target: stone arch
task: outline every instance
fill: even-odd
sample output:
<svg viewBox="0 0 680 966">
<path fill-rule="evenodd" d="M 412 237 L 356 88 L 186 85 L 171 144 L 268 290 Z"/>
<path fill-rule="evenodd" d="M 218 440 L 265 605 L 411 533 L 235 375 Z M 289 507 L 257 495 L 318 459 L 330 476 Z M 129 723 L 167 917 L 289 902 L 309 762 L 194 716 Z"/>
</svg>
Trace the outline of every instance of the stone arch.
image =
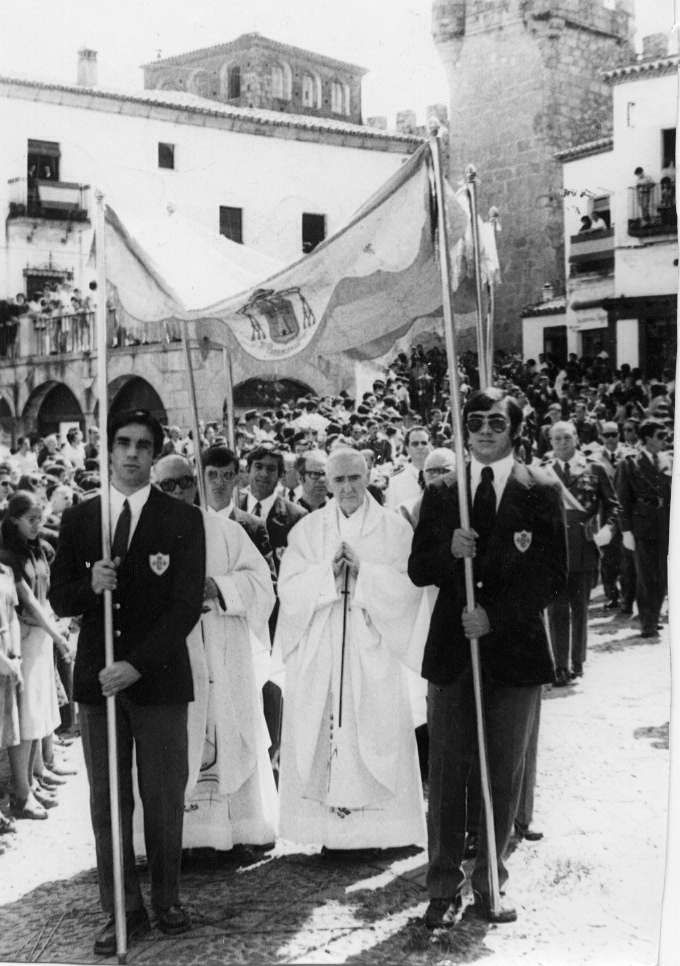
<svg viewBox="0 0 680 966">
<path fill-rule="evenodd" d="M 64 422 L 77 422 L 83 430 L 85 422 L 80 404 L 71 389 L 64 383 L 51 380 L 35 388 L 31 393 L 24 407 L 22 414 L 22 422 L 26 433 L 36 432 L 42 436 L 58 433 L 60 424 Z"/>
<path fill-rule="evenodd" d="M 0 395 L 0 436 L 5 434 L 11 438 L 13 443 L 15 442 L 14 438 L 15 434 L 15 420 L 12 407 L 4 395 Z"/>
<path fill-rule="evenodd" d="M 152 385 L 140 376 L 125 374 L 113 379 L 108 387 L 109 397 L 109 413 L 130 409 L 146 409 L 163 424 L 167 424 L 167 414 L 162 400 Z M 94 412 L 98 414 L 98 403 Z"/>
<path fill-rule="evenodd" d="M 292 96 L 292 71 L 290 66 L 286 61 L 280 60 L 276 60 L 269 65 L 270 87 L 270 93 L 271 97 L 285 100 L 290 100 Z"/>
<path fill-rule="evenodd" d="M 219 83 L 220 97 L 225 100 L 235 99 L 241 97 L 242 87 L 242 77 L 240 63 L 231 61 L 224 63 L 220 69 L 218 77 Z"/>
<path fill-rule="evenodd" d="M 234 409 L 264 409 L 275 408 L 284 402 L 289 404 L 293 403 L 299 398 L 315 391 L 312 387 L 298 380 L 286 378 L 263 377 L 248 378 L 234 387 Z"/>
<path fill-rule="evenodd" d="M 303 107 L 314 109 L 321 109 L 322 105 L 322 87 L 321 80 L 318 74 L 307 70 L 302 75 L 301 93 L 302 103 Z"/>
<path fill-rule="evenodd" d="M 188 79 L 187 86 L 187 90 L 199 96 L 210 99 L 217 97 L 219 89 L 219 81 L 217 75 L 203 68 L 199 68 L 191 72 Z"/>
</svg>

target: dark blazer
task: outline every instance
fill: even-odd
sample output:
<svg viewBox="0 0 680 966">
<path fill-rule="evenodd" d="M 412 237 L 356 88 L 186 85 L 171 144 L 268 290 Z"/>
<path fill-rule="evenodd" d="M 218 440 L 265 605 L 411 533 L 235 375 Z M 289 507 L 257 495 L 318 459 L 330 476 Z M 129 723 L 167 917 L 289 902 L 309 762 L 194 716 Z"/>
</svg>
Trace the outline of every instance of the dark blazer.
<svg viewBox="0 0 680 966">
<path fill-rule="evenodd" d="M 566 583 L 566 534 L 561 500 L 556 484 L 550 482 L 540 470 L 515 461 L 497 511 L 495 523 L 483 555 L 474 559 L 475 599 L 487 612 L 492 630 L 479 641 L 483 673 L 501 683 L 518 686 L 552 682 L 554 675 L 553 659 L 541 611 L 555 599 Z M 469 643 L 464 634 L 461 619 L 466 600 L 463 560 L 452 557 L 450 548 L 453 532 L 460 524 L 456 471 L 430 484 L 424 493 L 408 566 L 409 577 L 418 586 L 435 585 L 439 587 L 424 653 L 422 675 L 434 684 L 451 683 L 469 664 Z"/>
<path fill-rule="evenodd" d="M 620 512 L 620 506 L 610 478 L 601 462 L 586 458 L 582 472 L 573 474 L 568 487 L 559 460 L 552 457 L 543 461 L 542 466 L 550 466 L 563 485 L 579 503 L 583 509 L 571 506 L 567 501 L 566 495 L 562 490 L 567 527 L 568 557 L 568 572 L 574 573 L 598 570 L 600 557 L 598 549 L 593 540 L 593 535 L 601 525 L 608 524 L 615 530 Z"/>
<path fill-rule="evenodd" d="M 193 683 L 185 639 L 201 615 L 205 577 L 205 536 L 200 511 L 168 496 L 152 487 L 134 532 L 128 551 L 119 568 L 117 588 L 113 595 L 114 659 L 129 661 L 143 676 L 126 690 L 130 698 L 140 704 L 184 703 L 193 700 Z M 57 553 L 52 569 L 49 599 L 58 616 L 82 616 L 74 673 L 74 700 L 87 703 L 103 703 L 98 674 L 105 664 L 103 608 L 103 595 L 96 595 L 91 588 L 91 566 L 102 557 L 101 528 L 101 499 L 97 497 L 64 511 Z"/>
<path fill-rule="evenodd" d="M 276 590 L 276 568 L 273 554 L 265 522 L 261 519 L 237 507 L 233 507 L 230 517 L 243 528 L 269 566 L 275 590 Z"/>
<path fill-rule="evenodd" d="M 274 558 L 277 574 L 280 566 L 280 560 L 287 543 L 287 537 L 290 530 L 307 512 L 304 508 L 289 501 L 280 496 L 277 496 L 266 519 L 266 526 Z M 243 493 L 238 496 L 241 510 L 247 510 L 247 494 Z"/>
<path fill-rule="evenodd" d="M 644 452 L 639 451 L 621 461 L 617 469 L 616 486 L 621 506 L 620 526 L 623 531 L 631 531 L 637 540 L 660 541 L 666 545 L 669 538 L 671 488 L 671 462 L 668 453 L 659 453 L 660 469 L 655 468 L 652 462 Z"/>
</svg>

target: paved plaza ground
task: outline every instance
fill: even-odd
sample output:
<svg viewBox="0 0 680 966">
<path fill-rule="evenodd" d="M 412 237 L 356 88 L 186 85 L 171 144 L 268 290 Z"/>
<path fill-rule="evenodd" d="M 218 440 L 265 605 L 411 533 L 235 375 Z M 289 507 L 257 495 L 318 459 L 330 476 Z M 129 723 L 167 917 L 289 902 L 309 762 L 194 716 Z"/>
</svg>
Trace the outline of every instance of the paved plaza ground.
<svg viewBox="0 0 680 966">
<path fill-rule="evenodd" d="M 167 938 L 157 928 L 128 951 L 129 964 L 179 964 L 392 963 L 428 966 L 478 962 L 490 966 L 585 966 L 651 966 L 657 962 L 665 857 L 670 701 L 669 640 L 666 624 L 658 641 L 640 640 L 638 623 L 602 609 L 602 596 L 596 594 L 591 609 L 589 652 L 584 679 L 569 688 L 546 691 L 543 709 L 535 826 L 546 834 L 542 842 L 517 844 L 509 860 L 508 896 L 519 910 L 516 924 L 488 925 L 466 910 L 454 931 L 430 934 L 419 921 L 428 902 L 424 886 L 427 853 L 417 848 L 357 856 L 341 861 L 281 841 L 272 852 L 190 855 L 185 863 L 184 898 L 194 920 L 194 930 L 180 937 Z M 0 862 L 0 961 L 93 963 L 92 938 L 101 923 L 80 745 L 78 741 L 63 754 L 80 768 L 62 789 L 60 805 L 45 822 L 21 822 Z"/>
</svg>

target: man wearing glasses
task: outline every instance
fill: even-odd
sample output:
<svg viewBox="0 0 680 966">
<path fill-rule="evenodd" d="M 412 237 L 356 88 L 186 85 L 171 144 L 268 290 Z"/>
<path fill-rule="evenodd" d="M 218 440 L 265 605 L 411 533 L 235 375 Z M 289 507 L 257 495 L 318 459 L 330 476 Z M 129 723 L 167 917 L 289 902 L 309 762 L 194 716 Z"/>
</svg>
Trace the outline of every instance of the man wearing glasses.
<svg viewBox="0 0 680 966">
<path fill-rule="evenodd" d="M 463 415 L 471 460 L 466 470 L 471 511 L 471 529 L 461 527 L 456 470 L 426 487 L 409 561 L 409 574 L 415 585 L 439 587 L 425 647 L 422 674 L 428 681 L 428 726 L 430 743 L 428 836 L 429 864 L 427 883 L 430 899 L 424 922 L 430 928 L 453 926 L 459 913 L 465 876 L 462 866 L 467 826 L 466 805 L 477 745 L 469 639 L 479 639 L 490 777 L 500 886 L 508 879 L 503 859 L 512 834 L 519 801 L 524 763 L 544 684 L 554 680 L 554 664 L 542 616 L 543 609 L 561 592 L 566 580 L 566 535 L 559 491 L 540 470 L 514 460 L 512 443 L 520 431 L 522 412 L 515 400 L 497 388 L 474 392 L 465 404 Z M 472 879 L 479 914 L 490 917 L 486 831 L 483 824 Z M 473 557 L 476 606 L 467 612 L 464 557 Z M 502 922 L 517 918 L 513 908 L 500 910 Z"/>
<path fill-rule="evenodd" d="M 665 451 L 668 435 L 664 422 L 648 417 L 639 426 L 640 451 L 622 460 L 617 473 L 616 487 L 622 508 L 620 522 L 624 547 L 635 554 L 636 574 L 636 596 L 643 638 L 658 637 L 660 612 L 667 589 L 667 563 L 669 536 L 672 464 L 669 454 Z"/>
<path fill-rule="evenodd" d="M 112 540 L 110 560 L 102 556 L 100 498 L 93 498 L 64 512 L 49 598 L 58 616 L 82 616 L 74 673 L 74 700 L 79 702 L 84 753 L 90 787 L 91 816 L 95 839 L 101 904 L 108 919 L 94 941 L 95 956 L 112 956 L 116 949 L 105 698 L 116 697 L 122 843 L 127 930 L 129 942 L 149 931 L 149 921 L 136 875 L 132 828 L 133 803 L 132 762 L 134 747 L 144 816 L 145 839 L 151 885 L 151 901 L 160 930 L 173 935 L 190 929 L 189 915 L 180 904 L 179 888 L 185 789 L 188 772 L 187 741 L 187 706 L 194 696 L 186 639 L 202 613 L 205 577 L 205 538 L 200 511 L 171 498 L 150 485 L 151 467 L 163 444 L 162 426 L 145 410 L 135 410 L 110 415 L 108 429 Z M 113 592 L 114 660 L 105 668 L 103 591 Z"/>
<path fill-rule="evenodd" d="M 326 504 L 328 497 L 326 468 L 327 464 L 326 454 L 320 450 L 310 450 L 298 457 L 296 464 L 298 474 L 302 482 L 302 493 L 297 502 L 304 509 L 309 513 L 322 507 Z"/>
<path fill-rule="evenodd" d="M 277 811 L 276 789 L 267 752 L 269 740 L 262 708 L 261 688 L 266 676 L 269 653 L 268 619 L 275 600 L 269 567 L 242 527 L 229 517 L 207 510 L 204 514 L 206 541 L 206 573 L 203 615 L 187 639 L 194 680 L 195 699 L 189 709 L 189 778 L 187 783 L 183 843 L 184 848 L 208 847 L 226 852 L 237 844 L 262 845 L 275 841 Z M 153 470 L 158 487 L 178 499 L 193 505 L 196 494 L 196 483 L 191 463 L 180 455 L 169 455 L 160 459 Z M 207 477 L 212 470 L 225 468 L 208 464 L 204 472 Z"/>
</svg>

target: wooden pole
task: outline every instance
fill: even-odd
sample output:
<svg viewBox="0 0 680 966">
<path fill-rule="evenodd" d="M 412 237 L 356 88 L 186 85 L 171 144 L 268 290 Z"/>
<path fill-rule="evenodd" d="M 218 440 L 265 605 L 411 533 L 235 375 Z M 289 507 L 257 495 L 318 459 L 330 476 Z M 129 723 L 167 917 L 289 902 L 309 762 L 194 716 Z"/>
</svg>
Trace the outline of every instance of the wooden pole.
<svg viewBox="0 0 680 966">
<path fill-rule="evenodd" d="M 442 169 L 439 138 L 435 135 L 430 140 L 437 200 L 440 267 L 441 272 L 444 324 L 449 370 L 450 400 L 456 459 L 460 522 L 461 528 L 470 529 L 470 522 L 465 455 L 463 441 L 462 410 L 458 374 L 458 363 L 455 341 L 451 287 L 449 265 L 449 243 L 446 219 L 444 182 Z M 497 863 L 497 854 L 487 756 L 481 685 L 481 673 L 478 639 L 470 639 L 470 646 L 482 792 L 487 843 L 490 893 L 490 910 L 492 918 L 500 915 L 500 894 Z M 467 610 L 473 610 L 475 606 L 473 564 L 472 558 L 464 558 L 464 566 Z"/>
<path fill-rule="evenodd" d="M 185 319 L 182 323 L 182 337 L 190 394 L 192 418 L 192 428 L 194 440 L 194 455 L 199 503 L 202 508 L 207 509 L 205 486 L 201 463 L 201 442 L 195 382 L 191 358 L 191 353 L 189 345 L 189 322 Z"/>
<path fill-rule="evenodd" d="M 224 373 L 225 377 L 226 421 L 227 442 L 230 449 L 236 453 L 235 438 L 235 420 L 232 363 L 231 356 L 226 346 L 222 347 Z"/>
<path fill-rule="evenodd" d="M 104 559 L 110 559 L 111 545 L 109 454 L 107 425 L 108 411 L 107 349 L 107 304 L 104 199 L 102 192 L 96 192 L 95 228 L 97 295 L 95 318 L 97 356 L 97 391 L 99 403 L 102 555 Z M 114 910 L 117 957 L 120 964 L 126 963 L 127 945 L 126 916 L 123 881 L 123 862 L 117 744 L 116 705 L 115 695 L 106 698 L 108 765 L 112 845 Z M 104 611 L 105 661 L 107 667 L 114 663 L 112 592 L 105 590 L 103 595 Z"/>
<path fill-rule="evenodd" d="M 483 310 L 483 291 L 481 275 L 480 241 L 479 234 L 477 198 L 477 179 L 476 168 L 472 165 L 468 165 L 465 170 L 465 180 L 467 188 L 471 220 L 475 277 L 475 285 L 477 312 L 477 325 L 476 330 L 477 338 L 479 380 L 481 389 L 487 388 L 491 382 L 490 361 L 487 355 L 488 348 L 485 321 L 485 314 Z"/>
</svg>

